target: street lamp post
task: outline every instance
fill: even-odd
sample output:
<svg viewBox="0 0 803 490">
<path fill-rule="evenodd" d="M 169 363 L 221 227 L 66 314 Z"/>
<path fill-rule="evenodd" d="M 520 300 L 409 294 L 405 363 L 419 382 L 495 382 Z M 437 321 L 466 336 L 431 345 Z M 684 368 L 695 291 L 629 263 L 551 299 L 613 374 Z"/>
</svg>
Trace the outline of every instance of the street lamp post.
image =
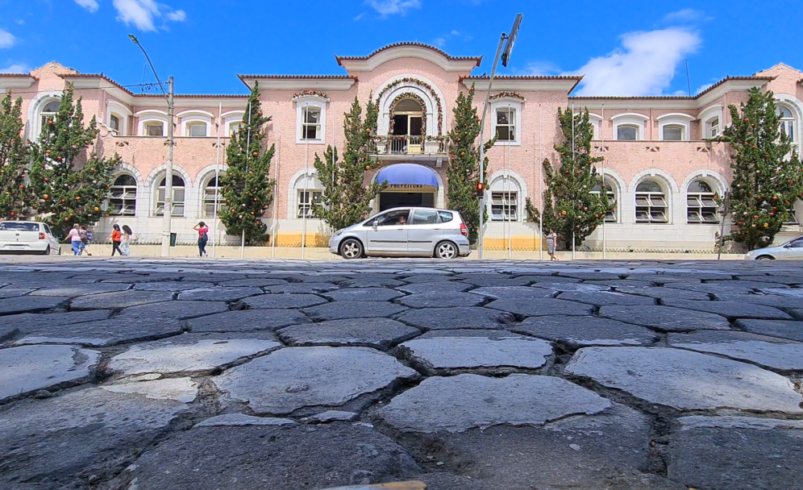
<svg viewBox="0 0 803 490">
<path fill-rule="evenodd" d="M 174 141 L 174 89 L 173 78 L 171 75 L 168 80 L 168 92 L 165 92 L 163 85 L 146 51 L 134 35 L 129 34 L 129 38 L 140 48 L 149 64 L 161 90 L 167 101 L 168 116 L 167 131 L 167 144 L 168 146 L 166 168 L 164 206 L 162 235 L 160 255 L 163 257 L 169 257 L 172 213 L 173 209 L 172 190 Z"/>
</svg>

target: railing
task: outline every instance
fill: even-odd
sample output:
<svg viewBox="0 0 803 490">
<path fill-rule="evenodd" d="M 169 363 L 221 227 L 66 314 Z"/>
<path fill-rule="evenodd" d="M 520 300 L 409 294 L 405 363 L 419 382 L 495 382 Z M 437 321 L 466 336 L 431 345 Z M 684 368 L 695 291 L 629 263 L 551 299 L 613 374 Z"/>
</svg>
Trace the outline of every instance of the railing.
<svg viewBox="0 0 803 490">
<path fill-rule="evenodd" d="M 394 135 L 390 136 L 378 136 L 373 138 L 371 152 L 378 155 L 422 155 L 443 154 L 447 153 L 448 143 L 444 137 L 425 137 L 423 136 Z"/>
</svg>

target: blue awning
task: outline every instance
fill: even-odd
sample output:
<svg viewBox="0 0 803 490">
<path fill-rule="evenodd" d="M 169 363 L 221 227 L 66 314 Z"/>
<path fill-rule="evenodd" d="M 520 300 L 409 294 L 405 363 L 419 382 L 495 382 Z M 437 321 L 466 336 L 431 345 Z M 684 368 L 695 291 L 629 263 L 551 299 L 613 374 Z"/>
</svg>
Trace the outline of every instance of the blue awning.
<svg viewBox="0 0 803 490">
<path fill-rule="evenodd" d="M 403 163 L 401 164 L 394 164 L 379 171 L 376 177 L 376 181 L 380 183 L 385 181 L 392 186 L 408 185 L 425 186 L 438 188 L 438 181 L 434 171 L 428 167 L 416 164 Z"/>
</svg>

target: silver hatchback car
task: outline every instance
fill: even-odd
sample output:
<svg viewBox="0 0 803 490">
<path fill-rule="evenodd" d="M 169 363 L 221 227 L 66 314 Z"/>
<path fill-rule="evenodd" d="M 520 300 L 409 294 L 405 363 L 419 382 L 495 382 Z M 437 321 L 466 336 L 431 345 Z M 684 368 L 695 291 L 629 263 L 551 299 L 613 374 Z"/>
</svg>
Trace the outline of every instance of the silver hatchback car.
<svg viewBox="0 0 803 490">
<path fill-rule="evenodd" d="M 356 259 L 367 256 L 415 256 L 453 259 L 462 256 L 468 256 L 471 252 L 468 239 L 468 229 L 457 211 L 441 209 L 413 207 L 391 209 L 380 213 L 366 220 L 336 232 L 329 242 L 330 252 L 348 259 Z"/>
</svg>

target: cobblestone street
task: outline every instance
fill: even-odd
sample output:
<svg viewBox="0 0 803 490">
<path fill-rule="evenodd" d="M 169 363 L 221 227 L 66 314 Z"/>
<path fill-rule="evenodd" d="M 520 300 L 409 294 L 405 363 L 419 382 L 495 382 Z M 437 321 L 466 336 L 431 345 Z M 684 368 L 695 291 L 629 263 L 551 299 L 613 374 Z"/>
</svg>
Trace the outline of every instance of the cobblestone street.
<svg viewBox="0 0 803 490">
<path fill-rule="evenodd" d="M 782 490 L 803 489 L 803 262 L 564 262 L 390 260 L 338 261 L 262 261 L 10 259 L 0 257 L 0 488 L 194 489 L 312 489 L 418 479 L 434 490 L 626 490 Z"/>
</svg>

